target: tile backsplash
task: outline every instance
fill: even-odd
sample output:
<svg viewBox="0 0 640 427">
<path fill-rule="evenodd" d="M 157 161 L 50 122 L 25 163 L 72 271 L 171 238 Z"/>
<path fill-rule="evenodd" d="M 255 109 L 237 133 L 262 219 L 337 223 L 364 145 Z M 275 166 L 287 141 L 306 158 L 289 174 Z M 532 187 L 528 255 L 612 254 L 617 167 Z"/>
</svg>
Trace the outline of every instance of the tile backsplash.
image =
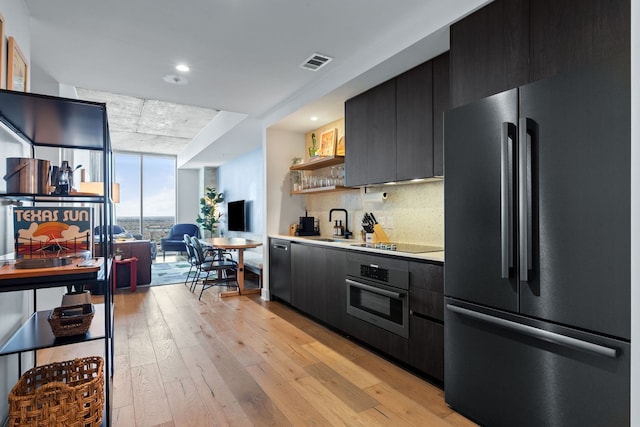
<svg viewBox="0 0 640 427">
<path fill-rule="evenodd" d="M 319 217 L 320 230 L 322 235 L 328 236 L 332 235 L 333 225 L 329 221 L 329 211 L 333 208 L 345 208 L 349 213 L 348 224 L 356 239 L 360 239 L 361 221 L 364 212 L 373 212 L 391 241 L 404 243 L 444 245 L 444 181 L 426 183 L 371 187 L 367 188 L 367 192 L 387 192 L 387 199 L 381 202 L 369 202 L 364 200 L 364 189 L 340 192 L 310 195 L 306 196 L 306 207 L 309 216 Z M 344 214 L 337 211 L 332 219 L 344 220 Z"/>
</svg>

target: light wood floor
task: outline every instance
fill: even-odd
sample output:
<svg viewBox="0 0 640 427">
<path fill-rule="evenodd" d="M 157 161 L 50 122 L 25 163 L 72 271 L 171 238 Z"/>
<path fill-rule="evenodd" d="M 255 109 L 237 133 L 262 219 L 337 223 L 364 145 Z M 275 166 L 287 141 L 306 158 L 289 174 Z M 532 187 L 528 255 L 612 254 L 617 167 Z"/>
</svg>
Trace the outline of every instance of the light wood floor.
<svg viewBox="0 0 640 427">
<path fill-rule="evenodd" d="M 139 289 L 136 293 L 122 292 L 116 293 L 115 326 L 115 366 L 113 402 L 113 426 L 304 426 L 468 426 L 475 425 L 445 405 L 441 390 L 278 303 L 262 301 L 255 297 L 236 297 L 220 299 L 214 289 L 207 290 L 201 301 L 180 284 Z M 38 364 L 103 353 L 103 340 L 54 348 L 38 352 Z"/>
</svg>

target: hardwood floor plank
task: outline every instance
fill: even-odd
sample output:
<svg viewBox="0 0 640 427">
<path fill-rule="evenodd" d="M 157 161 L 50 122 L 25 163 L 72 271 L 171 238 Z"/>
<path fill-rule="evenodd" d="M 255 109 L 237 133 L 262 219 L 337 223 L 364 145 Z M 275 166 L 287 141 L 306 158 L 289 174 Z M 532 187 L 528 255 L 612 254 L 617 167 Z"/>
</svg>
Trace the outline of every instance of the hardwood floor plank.
<svg viewBox="0 0 640 427">
<path fill-rule="evenodd" d="M 173 422 L 176 427 L 196 427 L 217 426 L 215 420 L 208 411 L 206 406 L 201 400 L 195 384 L 191 378 L 184 378 L 176 381 L 165 383 L 165 388 L 170 408 L 173 415 Z"/>
<path fill-rule="evenodd" d="M 148 334 L 138 335 L 129 338 L 129 362 L 131 367 L 135 367 L 150 364 L 154 364 L 157 362 L 153 346 Z"/>
<path fill-rule="evenodd" d="M 304 396 L 306 400 L 328 419 L 332 425 L 359 426 L 367 426 L 362 419 L 358 418 L 358 413 L 354 411 L 317 380 L 312 377 L 306 377 L 289 383 L 299 393 Z"/>
<path fill-rule="evenodd" d="M 308 351 L 313 354 L 319 359 L 328 361 L 328 365 L 331 366 L 339 373 L 361 389 L 367 388 L 382 381 L 375 375 L 333 350 L 318 342 L 314 342 L 304 346 Z M 362 349 L 363 354 L 367 350 Z"/>
<path fill-rule="evenodd" d="M 128 427 L 136 425 L 134 406 L 132 402 L 130 405 L 114 408 L 112 411 L 112 427 Z"/>
<path fill-rule="evenodd" d="M 216 368 L 208 353 L 201 346 L 195 346 L 180 349 L 200 397 L 207 407 L 212 417 L 218 426 L 251 426 L 253 425 L 242 409 L 237 400 Z"/>
<path fill-rule="evenodd" d="M 169 408 L 167 396 L 161 379 L 159 370 L 156 363 L 131 367 L 131 374 L 136 425 L 143 426 L 151 426 L 163 423 L 172 422 L 173 418 Z"/>
<path fill-rule="evenodd" d="M 152 343 L 158 366 L 163 382 L 165 383 L 188 378 L 190 374 L 174 341 L 170 339 L 168 340 L 156 341 Z"/>
<path fill-rule="evenodd" d="M 385 383 L 379 383 L 365 390 L 369 394 L 387 408 L 396 414 L 405 421 L 408 425 L 423 426 L 446 426 L 447 422 L 421 405 L 411 398 L 400 393 Z"/>
<path fill-rule="evenodd" d="M 212 330 L 203 326 L 202 331 L 198 336 L 201 346 L 210 353 L 216 367 L 243 409 L 250 419 L 262 425 L 282 426 L 291 424 L 243 367 L 228 350 Z"/>
<path fill-rule="evenodd" d="M 125 354 L 126 355 L 116 355 L 114 361 L 114 366 L 116 367 L 113 378 L 113 394 L 112 404 L 113 408 L 122 408 L 128 406 L 133 405 L 133 390 L 131 378 L 131 368 L 129 362 L 129 356 Z"/>
<path fill-rule="evenodd" d="M 379 402 L 374 399 L 369 395 L 340 375 L 324 363 L 319 363 L 305 367 L 306 371 L 319 382 L 353 410 L 358 413 L 379 405 Z"/>
<path fill-rule="evenodd" d="M 332 424 L 317 410 L 308 402 L 283 378 L 267 363 L 263 363 L 259 365 L 249 366 L 247 370 L 274 402 L 287 418 L 294 426 L 300 425 L 311 426 L 325 426 L 330 427 Z"/>
</svg>

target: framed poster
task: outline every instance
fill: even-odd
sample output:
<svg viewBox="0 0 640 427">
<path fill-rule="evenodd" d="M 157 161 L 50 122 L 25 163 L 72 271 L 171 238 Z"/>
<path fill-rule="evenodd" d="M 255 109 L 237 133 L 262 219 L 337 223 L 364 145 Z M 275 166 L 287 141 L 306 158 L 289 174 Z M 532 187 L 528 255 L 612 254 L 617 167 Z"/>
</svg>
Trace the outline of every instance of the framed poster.
<svg viewBox="0 0 640 427">
<path fill-rule="evenodd" d="M 4 18 L 0 13 L 0 88 L 3 89 L 6 87 L 6 46 L 4 33 L 5 23 Z"/>
<path fill-rule="evenodd" d="M 333 128 L 322 133 L 320 140 L 320 147 L 318 155 L 323 156 L 331 156 L 335 155 L 337 136 L 337 128 Z"/>
<path fill-rule="evenodd" d="M 25 57 L 18 45 L 14 37 L 10 36 L 8 39 L 7 66 L 7 89 L 16 91 L 27 92 L 27 87 L 28 65 Z"/>
<path fill-rule="evenodd" d="M 92 208 L 88 207 L 13 207 L 15 246 L 15 253 L 27 255 L 68 254 L 91 249 L 92 227 Z"/>
<path fill-rule="evenodd" d="M 339 138 L 337 145 L 336 152 L 336 156 L 345 156 L 345 137 L 343 136 Z"/>
</svg>

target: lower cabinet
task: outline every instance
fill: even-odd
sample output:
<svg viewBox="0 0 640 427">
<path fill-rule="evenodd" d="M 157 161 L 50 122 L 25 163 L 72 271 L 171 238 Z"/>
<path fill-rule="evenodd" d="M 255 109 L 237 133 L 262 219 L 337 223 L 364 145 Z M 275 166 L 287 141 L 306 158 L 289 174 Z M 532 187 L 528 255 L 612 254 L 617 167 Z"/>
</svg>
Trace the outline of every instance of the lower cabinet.
<svg viewBox="0 0 640 427">
<path fill-rule="evenodd" d="M 442 382 L 444 378 L 443 267 L 442 263 L 418 262 L 409 261 L 409 339 L 400 336 L 348 314 L 347 309 L 347 287 L 345 281 L 347 270 L 347 250 L 294 242 L 289 242 L 287 253 L 290 255 L 290 302 L 292 306 L 314 318 L 428 375 L 435 380 Z M 286 263 L 277 263 L 282 269 L 286 270 Z M 278 277 L 286 276 L 286 271 L 279 271 Z M 282 299 L 281 295 L 272 290 L 273 294 Z M 276 272 L 270 271 L 270 281 Z"/>
<path fill-rule="evenodd" d="M 294 243 L 291 244 L 292 280 L 292 285 L 291 304 L 295 307 L 321 320 L 326 319 L 326 248 L 318 246 L 310 246 Z"/>
<path fill-rule="evenodd" d="M 443 264 L 409 262 L 410 278 L 410 312 L 409 364 L 415 368 L 442 382 L 444 378 L 444 306 L 443 283 Z"/>
</svg>

